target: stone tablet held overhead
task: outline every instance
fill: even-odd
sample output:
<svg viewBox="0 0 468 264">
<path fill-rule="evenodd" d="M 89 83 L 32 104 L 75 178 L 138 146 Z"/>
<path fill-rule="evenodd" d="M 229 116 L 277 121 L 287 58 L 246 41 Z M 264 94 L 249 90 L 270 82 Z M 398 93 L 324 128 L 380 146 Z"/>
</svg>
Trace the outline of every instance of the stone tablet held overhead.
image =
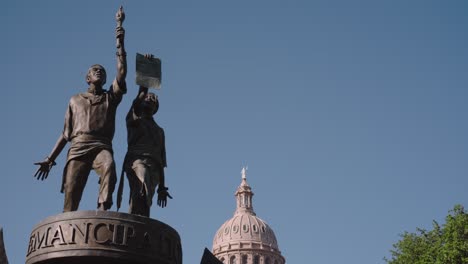
<svg viewBox="0 0 468 264">
<path fill-rule="evenodd" d="M 137 53 L 136 56 L 136 84 L 143 87 L 160 89 L 161 79 L 161 60 L 158 58 L 145 58 L 145 56 L 141 54 Z"/>
</svg>

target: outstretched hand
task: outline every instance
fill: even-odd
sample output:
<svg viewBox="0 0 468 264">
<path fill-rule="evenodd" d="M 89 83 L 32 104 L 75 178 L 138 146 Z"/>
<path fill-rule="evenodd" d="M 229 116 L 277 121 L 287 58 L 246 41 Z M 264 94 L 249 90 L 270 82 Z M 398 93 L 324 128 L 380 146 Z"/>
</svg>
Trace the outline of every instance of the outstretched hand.
<svg viewBox="0 0 468 264">
<path fill-rule="evenodd" d="M 33 164 L 41 166 L 39 167 L 34 175 L 35 178 L 36 176 L 38 180 L 42 180 L 47 179 L 48 176 L 50 171 L 55 164 L 56 166 L 56 163 L 48 158 L 47 157 L 44 161 L 35 163 Z"/>
<path fill-rule="evenodd" d="M 157 205 L 163 208 L 166 207 L 167 203 L 167 198 L 169 197 L 170 199 L 174 198 L 168 193 L 168 188 L 166 187 L 161 187 L 163 188 L 158 188 L 157 194 L 158 193 Z"/>
</svg>

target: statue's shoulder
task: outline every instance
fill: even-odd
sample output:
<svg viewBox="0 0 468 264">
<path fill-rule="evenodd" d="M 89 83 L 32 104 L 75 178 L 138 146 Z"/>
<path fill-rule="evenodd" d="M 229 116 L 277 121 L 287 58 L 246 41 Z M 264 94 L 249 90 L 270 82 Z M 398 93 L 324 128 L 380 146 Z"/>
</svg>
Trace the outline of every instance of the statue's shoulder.
<svg viewBox="0 0 468 264">
<path fill-rule="evenodd" d="M 80 93 L 73 95 L 70 99 L 70 104 L 76 104 L 80 103 L 89 99 L 89 94 L 87 93 Z"/>
<path fill-rule="evenodd" d="M 154 122 L 156 126 L 157 130 L 159 130 L 160 133 L 164 134 L 164 130 L 163 127 L 161 127 L 155 120 Z"/>
</svg>

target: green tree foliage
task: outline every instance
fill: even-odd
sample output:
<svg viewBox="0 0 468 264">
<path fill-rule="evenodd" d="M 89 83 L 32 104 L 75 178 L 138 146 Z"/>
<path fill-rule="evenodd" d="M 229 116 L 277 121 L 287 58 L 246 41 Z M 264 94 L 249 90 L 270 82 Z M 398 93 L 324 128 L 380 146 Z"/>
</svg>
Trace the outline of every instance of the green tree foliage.
<svg viewBox="0 0 468 264">
<path fill-rule="evenodd" d="M 435 221 L 433 221 L 433 229 L 429 231 L 418 228 L 416 233 L 412 233 L 406 232 L 400 235 L 401 240 L 394 244 L 391 253 L 391 259 L 383 258 L 388 264 L 468 264 L 468 214 L 461 205 L 456 205 L 446 218 L 446 223 L 441 226 Z"/>
</svg>

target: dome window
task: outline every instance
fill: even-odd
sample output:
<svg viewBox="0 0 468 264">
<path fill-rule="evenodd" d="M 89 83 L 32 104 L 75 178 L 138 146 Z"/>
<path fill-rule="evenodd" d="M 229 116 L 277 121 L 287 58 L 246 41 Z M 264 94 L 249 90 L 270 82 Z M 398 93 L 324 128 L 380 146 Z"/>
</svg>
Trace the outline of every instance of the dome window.
<svg viewBox="0 0 468 264">
<path fill-rule="evenodd" d="M 232 229 L 234 233 L 237 233 L 239 230 L 239 226 L 238 225 L 234 225 Z"/>
<path fill-rule="evenodd" d="M 224 233 L 227 235 L 229 232 L 229 227 L 227 227 L 224 229 Z"/>
<path fill-rule="evenodd" d="M 253 231 L 256 233 L 258 233 L 258 229 L 257 225 L 254 224 L 252 227 Z"/>
<path fill-rule="evenodd" d="M 260 259 L 258 255 L 257 254 L 254 258 L 253 264 L 259 264 L 260 263 Z"/>
<path fill-rule="evenodd" d="M 246 234 L 249 230 L 249 226 L 245 224 L 244 224 L 242 228 L 245 233 L 246 231 Z"/>
</svg>

